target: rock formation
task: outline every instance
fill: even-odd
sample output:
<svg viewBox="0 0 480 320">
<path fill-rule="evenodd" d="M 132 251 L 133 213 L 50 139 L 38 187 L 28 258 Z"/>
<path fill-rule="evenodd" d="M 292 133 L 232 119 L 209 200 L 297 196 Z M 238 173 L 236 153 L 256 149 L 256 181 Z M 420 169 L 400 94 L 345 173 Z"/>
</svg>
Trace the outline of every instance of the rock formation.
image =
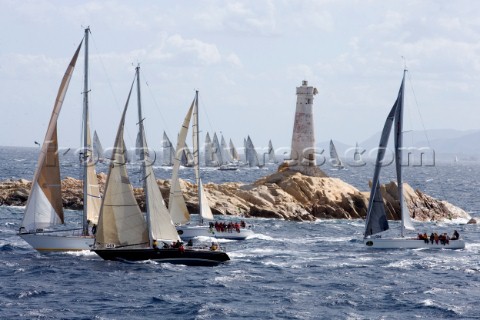
<svg viewBox="0 0 480 320">
<path fill-rule="evenodd" d="M 368 202 L 369 192 L 363 192 L 337 178 L 305 176 L 298 172 L 286 170 L 263 178 L 252 184 L 236 183 L 232 182 L 220 184 L 209 183 L 204 185 L 210 205 L 214 214 L 233 215 L 242 215 L 248 217 L 258 217 L 277 218 L 289 220 L 308 221 L 318 219 L 356 219 L 365 218 Z M 405 198 L 413 218 L 418 221 L 442 220 L 456 218 L 471 219 L 465 211 L 446 202 L 435 199 L 405 184 Z M 0 184 L 0 205 L 14 205 L 21 206 L 25 205 L 29 194 L 31 182 L 21 179 L 16 181 L 8 180 Z M 67 177 L 62 181 L 63 201 L 64 207 L 77 210 L 82 208 L 82 181 Z M 399 204 L 396 196 L 398 187 L 392 182 L 381 187 L 381 191 L 384 198 L 388 219 L 394 220 L 399 219 Z M 190 212 L 198 212 L 196 186 L 188 182 L 181 180 L 181 186 Z M 169 180 L 158 180 L 158 184 L 167 204 L 170 185 Z M 142 188 L 135 188 L 135 195 L 140 206 L 144 208 L 144 196 Z M 101 173 L 98 177 L 102 192 L 106 178 L 105 174 Z"/>
</svg>

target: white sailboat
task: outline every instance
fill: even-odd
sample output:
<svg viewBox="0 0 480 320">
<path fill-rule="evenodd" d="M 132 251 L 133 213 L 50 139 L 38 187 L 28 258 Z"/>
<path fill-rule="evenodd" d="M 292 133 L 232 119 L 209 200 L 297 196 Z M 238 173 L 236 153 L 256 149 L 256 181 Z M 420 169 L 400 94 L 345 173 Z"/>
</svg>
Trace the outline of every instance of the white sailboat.
<svg viewBox="0 0 480 320">
<path fill-rule="evenodd" d="M 238 169 L 239 165 L 238 161 L 233 158 L 231 152 L 230 154 L 230 149 L 227 145 L 223 135 L 221 137 L 221 142 L 220 147 L 221 145 L 221 151 L 223 162 L 223 163 L 218 169 L 218 170 L 227 171 L 233 171 Z"/>
<path fill-rule="evenodd" d="M 222 150 L 217 136 L 216 133 L 214 133 L 212 141 L 213 161 L 214 166 L 220 166 L 225 163 L 222 155 Z"/>
<path fill-rule="evenodd" d="M 215 265 L 229 260 L 228 254 L 221 250 L 212 250 L 204 248 L 184 247 L 180 243 L 180 239 L 165 204 L 155 178 L 146 140 L 142 114 L 140 88 L 140 68 L 136 67 L 136 74 L 138 106 L 141 168 L 146 207 L 146 213 L 145 218 L 137 203 L 128 176 L 125 163 L 125 145 L 123 141 L 123 136 L 126 113 L 135 80 L 132 84 L 122 116 L 116 138 L 114 150 L 105 188 L 105 196 L 102 203 L 95 243 L 93 251 L 106 260 L 138 261 L 149 260 L 179 264 L 194 265 Z M 158 247 L 158 243 L 164 243 L 164 248 Z"/>
<path fill-rule="evenodd" d="M 455 249 L 461 249 L 465 247 L 465 243 L 463 239 L 451 240 L 444 244 L 438 241 L 436 242 L 425 240 L 421 240 L 417 237 L 409 238 L 405 237 L 405 230 L 414 230 L 408 209 L 404 199 L 403 190 L 402 165 L 403 133 L 403 118 L 405 70 L 398 96 L 386 120 L 382 133 L 378 150 L 367 213 L 364 236 L 364 244 L 368 247 L 385 249 L 414 248 Z M 379 237 L 378 233 L 388 230 L 389 226 L 380 189 L 379 177 L 391 130 L 392 124 L 394 124 L 394 134 L 395 160 L 398 191 L 398 199 L 400 204 L 401 218 L 401 236 L 397 238 Z"/>
<path fill-rule="evenodd" d="M 269 163 L 277 163 L 275 152 L 273 145 L 271 140 L 269 140 L 268 151 L 268 155 Z"/>
<path fill-rule="evenodd" d="M 163 156 L 163 160 L 162 165 L 165 166 L 173 166 L 173 162 L 175 153 L 175 150 L 172 144 L 165 131 L 163 133 L 162 150 Z"/>
<path fill-rule="evenodd" d="M 330 140 L 330 162 L 334 168 L 341 169 L 345 168 L 344 167 L 343 163 L 338 155 L 334 144 L 332 140 Z"/>
<path fill-rule="evenodd" d="M 176 157 L 174 163 L 174 167 L 172 173 L 171 187 L 169 201 L 169 210 L 173 221 L 177 226 L 178 233 L 184 241 L 199 236 L 211 236 L 231 239 L 242 240 L 253 234 L 252 230 L 244 228 L 230 232 L 226 230 L 222 231 L 217 231 L 213 226 L 213 222 L 214 218 L 210 208 L 208 202 L 200 175 L 199 158 L 199 126 L 198 103 L 198 90 L 193 101 L 189 109 L 182 125 L 177 146 L 185 143 L 186 138 L 190 121 L 193 113 L 193 124 L 192 126 L 194 166 L 198 196 L 198 205 L 201 225 L 188 224 L 190 221 L 190 215 L 186 206 L 180 186 L 178 174 L 179 173 L 180 159 Z M 206 221 L 212 222 L 208 226 L 202 224 Z"/>
<path fill-rule="evenodd" d="M 361 155 L 360 150 L 358 145 L 358 141 L 356 144 L 356 146 L 354 152 L 354 161 L 356 162 L 361 161 Z"/>
<path fill-rule="evenodd" d="M 185 146 L 180 150 L 182 151 L 181 158 L 181 165 L 185 167 L 191 167 L 194 165 L 194 161 L 192 153 L 189 148 L 187 144 L 185 142 Z"/>
<path fill-rule="evenodd" d="M 89 124 L 88 81 L 88 38 L 90 31 L 87 27 L 84 38 L 85 44 L 85 67 L 83 101 L 83 149 L 82 154 L 83 176 L 83 194 L 84 195 L 82 229 L 66 230 L 56 227 L 64 223 L 64 218 L 62 202 L 60 172 L 58 153 L 57 122 L 82 43 L 78 47 L 67 69 L 60 86 L 46 134 L 39 157 L 37 166 L 30 193 L 25 210 L 20 230 L 18 235 L 35 249 L 39 251 L 65 251 L 88 250 L 93 243 L 93 236 L 89 235 L 89 223 L 97 223 L 100 205 L 100 195 L 95 168 Z"/>
<path fill-rule="evenodd" d="M 246 163 L 247 163 L 249 167 L 257 167 L 261 166 L 259 164 L 258 155 L 256 150 L 250 137 L 249 135 L 245 141 L 245 151 Z"/>
<path fill-rule="evenodd" d="M 230 138 L 229 143 L 230 153 L 233 160 L 234 161 L 240 161 L 240 158 L 238 153 L 231 139 Z"/>
<path fill-rule="evenodd" d="M 94 133 L 93 142 L 93 153 L 94 159 L 98 161 L 99 162 L 103 162 L 105 159 L 104 150 L 101 143 L 97 133 L 95 129 Z"/>
<path fill-rule="evenodd" d="M 205 148 L 204 152 L 205 166 L 208 167 L 213 167 L 217 165 L 214 162 L 214 155 L 212 143 L 209 133 L 207 131 L 205 139 Z"/>
</svg>

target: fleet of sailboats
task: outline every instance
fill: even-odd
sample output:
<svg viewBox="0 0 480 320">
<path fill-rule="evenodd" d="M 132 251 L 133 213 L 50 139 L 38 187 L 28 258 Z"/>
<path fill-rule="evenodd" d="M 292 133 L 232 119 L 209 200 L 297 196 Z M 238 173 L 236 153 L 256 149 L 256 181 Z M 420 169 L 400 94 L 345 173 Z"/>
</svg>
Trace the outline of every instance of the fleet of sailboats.
<svg viewBox="0 0 480 320">
<path fill-rule="evenodd" d="M 63 251 L 88 250 L 93 243 L 93 237 L 89 233 L 89 225 L 97 222 L 100 205 L 100 195 L 94 161 L 89 123 L 88 50 L 88 40 L 90 29 L 86 28 L 84 37 L 85 65 L 83 99 L 83 117 L 82 135 L 83 143 L 81 156 L 83 171 L 83 216 L 81 229 L 67 230 L 55 228 L 59 225 L 64 224 L 64 216 L 62 202 L 60 170 L 58 151 L 57 122 L 68 87 L 72 76 L 82 43 L 78 47 L 66 71 L 61 83 L 54 106 L 48 127 L 39 157 L 30 193 L 18 235 L 38 251 Z"/>
<path fill-rule="evenodd" d="M 396 100 L 386 120 L 381 136 L 375 166 L 365 226 L 364 239 L 364 244 L 369 247 L 374 248 L 390 249 L 405 248 L 425 248 L 448 249 L 460 249 L 465 247 L 465 243 L 463 239 L 450 240 L 446 245 L 438 241 L 430 243 L 427 239 L 409 238 L 405 237 L 405 230 L 415 230 L 410 217 L 408 208 L 405 202 L 403 191 L 402 162 L 403 154 L 403 121 L 405 70 L 403 76 L 401 86 Z M 400 236 L 395 238 L 373 236 L 389 229 L 389 225 L 385 211 L 383 199 L 380 189 L 380 184 L 379 177 L 389 138 L 391 131 L 392 125 L 394 125 L 394 141 L 396 173 L 397 177 L 398 198 L 401 213 Z"/>
</svg>

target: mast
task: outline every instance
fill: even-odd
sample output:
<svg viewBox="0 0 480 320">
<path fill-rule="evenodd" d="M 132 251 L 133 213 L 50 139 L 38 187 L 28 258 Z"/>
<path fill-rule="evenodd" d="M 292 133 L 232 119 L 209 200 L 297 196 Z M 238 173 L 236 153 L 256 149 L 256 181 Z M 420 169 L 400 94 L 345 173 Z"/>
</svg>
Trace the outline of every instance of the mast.
<svg viewBox="0 0 480 320">
<path fill-rule="evenodd" d="M 88 159 L 89 155 L 89 148 L 92 147 L 88 145 L 89 116 L 88 103 L 88 94 L 89 90 L 88 85 L 88 39 L 90 30 L 88 26 L 85 30 L 85 46 L 84 69 L 84 89 L 83 93 L 84 97 L 83 102 L 83 220 L 82 224 L 83 228 L 82 233 L 84 235 L 88 235 L 88 220 L 87 216 L 88 206 L 87 207 L 88 199 L 88 167 L 89 163 Z"/>
<path fill-rule="evenodd" d="M 194 142 L 193 140 L 194 148 L 194 163 L 196 175 L 196 180 L 198 196 L 200 216 L 200 221 L 203 225 L 203 217 L 201 213 L 202 211 L 202 189 L 200 183 L 201 183 L 200 179 L 199 158 L 199 125 L 198 102 L 198 90 L 196 90 L 195 98 L 194 117 L 194 124 L 195 128 L 193 128 L 194 134 Z"/>
<path fill-rule="evenodd" d="M 143 182 L 143 187 L 145 196 L 146 218 L 147 228 L 148 232 L 149 244 L 152 245 L 152 235 L 150 231 L 151 229 L 151 222 L 149 206 L 149 194 L 147 186 L 146 167 L 146 161 L 148 157 L 145 142 L 145 134 L 143 121 L 144 119 L 142 113 L 141 99 L 140 78 L 140 65 L 138 64 L 136 68 L 137 94 L 138 117 L 138 121 L 139 129 L 137 142 L 139 142 L 136 147 L 141 149 L 137 150 L 141 163 L 141 175 Z"/>
<path fill-rule="evenodd" d="M 401 98 L 398 105 L 397 110 L 396 120 L 395 127 L 395 137 L 396 169 L 397 177 L 398 193 L 398 197 L 400 206 L 401 220 L 401 237 L 404 237 L 405 226 L 406 220 L 404 215 L 409 213 L 405 211 L 403 189 L 402 167 L 403 131 L 403 126 L 404 90 L 405 74 L 407 70 L 404 69 L 400 95 Z"/>
</svg>

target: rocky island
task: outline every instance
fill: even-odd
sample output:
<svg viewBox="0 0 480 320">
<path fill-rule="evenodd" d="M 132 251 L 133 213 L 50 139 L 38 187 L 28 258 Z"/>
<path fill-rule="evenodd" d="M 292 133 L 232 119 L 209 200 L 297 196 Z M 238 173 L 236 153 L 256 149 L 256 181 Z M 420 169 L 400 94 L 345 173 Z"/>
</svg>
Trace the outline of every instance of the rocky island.
<svg viewBox="0 0 480 320">
<path fill-rule="evenodd" d="M 369 192 L 362 192 L 338 178 L 309 176 L 287 169 L 262 178 L 251 184 L 232 182 L 217 184 L 209 183 L 204 185 L 212 212 L 218 215 L 232 215 L 248 217 L 260 217 L 302 221 L 312 221 L 316 219 L 360 219 L 365 218 L 369 197 Z M 437 221 L 460 218 L 469 219 L 470 217 L 465 211 L 447 202 L 433 198 L 405 184 L 405 198 L 412 218 L 418 221 Z M 7 180 L 0 183 L 0 205 L 7 205 L 24 206 L 29 196 L 31 182 L 23 179 L 17 180 Z M 62 182 L 63 206 L 68 209 L 83 209 L 82 181 L 67 176 Z M 396 183 L 392 182 L 381 186 L 381 190 L 389 220 L 400 220 Z M 198 212 L 196 184 L 181 180 L 181 187 L 190 212 Z M 170 186 L 169 180 L 156 180 L 167 204 Z M 144 196 L 142 188 L 134 188 L 136 199 L 142 209 L 144 208 Z M 98 177 L 102 192 L 107 175 L 100 173 Z"/>
</svg>

